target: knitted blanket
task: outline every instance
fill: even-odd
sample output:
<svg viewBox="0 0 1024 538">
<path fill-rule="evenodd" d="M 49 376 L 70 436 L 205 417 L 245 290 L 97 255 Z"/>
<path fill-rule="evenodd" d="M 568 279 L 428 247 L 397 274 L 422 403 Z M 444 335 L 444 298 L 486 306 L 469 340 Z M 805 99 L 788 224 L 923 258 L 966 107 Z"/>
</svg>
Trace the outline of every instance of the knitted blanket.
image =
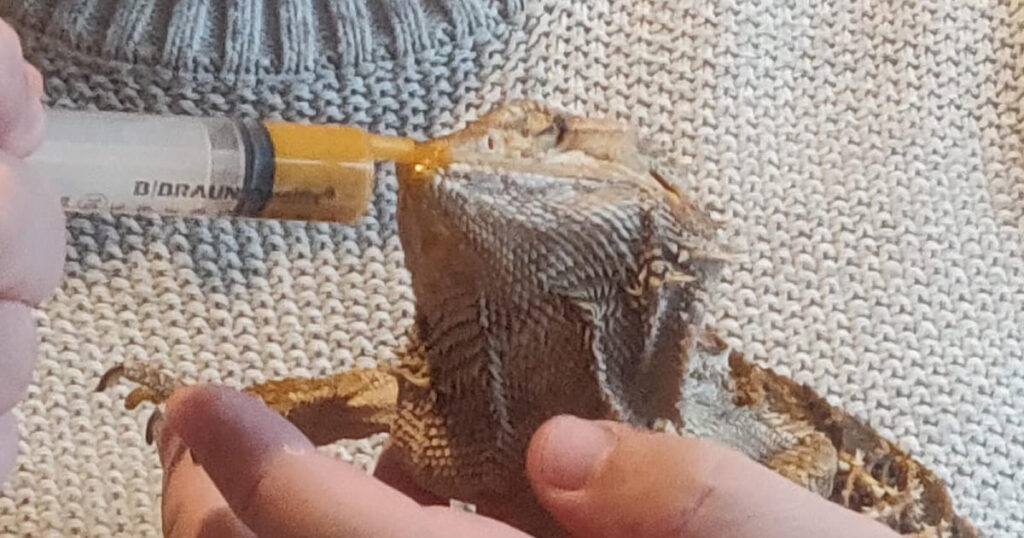
<svg viewBox="0 0 1024 538">
<path fill-rule="evenodd" d="M 45 73 L 51 106 L 195 114 L 227 114 L 355 124 L 380 132 L 427 136 L 447 132 L 507 97 L 542 98 L 580 113 L 611 115 L 637 124 L 651 151 L 721 219 L 743 258 L 725 272 L 715 293 L 715 315 L 731 341 L 758 361 L 806 383 L 896 440 L 949 482 L 957 507 L 988 536 L 1024 536 L 1024 491 L 1016 474 L 1024 465 L 1024 170 L 1022 92 L 1024 33 L 1018 2 L 860 2 L 620 0 L 380 0 L 184 1 L 3 0 L 0 11 L 21 30 L 28 56 Z M 392 169 L 382 165 L 374 209 L 355 227 L 285 222 L 70 215 L 66 284 L 38 313 L 43 338 L 34 386 L 18 412 L 23 442 L 19 468 L 0 498 L 0 536 L 158 536 L 160 473 L 155 450 L 142 441 L 146 412 L 125 412 L 120 402 L 128 388 L 102 395 L 91 392 L 103 370 L 123 360 L 157 361 L 186 380 L 240 386 L 286 376 L 309 376 L 392 359 L 415 308 L 394 225 L 395 184 Z M 381 437 L 331 446 L 331 451 L 370 469 Z"/>
</svg>

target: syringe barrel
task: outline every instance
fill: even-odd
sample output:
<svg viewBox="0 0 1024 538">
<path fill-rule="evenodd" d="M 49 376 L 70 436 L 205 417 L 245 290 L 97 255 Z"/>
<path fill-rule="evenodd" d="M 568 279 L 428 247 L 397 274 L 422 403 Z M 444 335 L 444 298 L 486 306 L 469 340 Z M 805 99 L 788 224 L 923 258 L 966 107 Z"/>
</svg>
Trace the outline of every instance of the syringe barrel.
<svg viewBox="0 0 1024 538">
<path fill-rule="evenodd" d="M 234 216 L 350 222 L 361 216 L 369 205 L 374 177 L 374 163 L 365 132 L 339 127 L 295 126 L 290 131 L 252 120 L 57 110 L 49 110 L 43 144 L 28 160 L 29 165 L 56 185 L 67 211 L 139 214 L 148 212 L 171 216 Z M 302 153 L 305 144 L 285 137 L 311 137 L 326 140 L 325 147 L 345 146 L 345 160 Z M 268 125 L 275 127 L 276 141 Z"/>
</svg>

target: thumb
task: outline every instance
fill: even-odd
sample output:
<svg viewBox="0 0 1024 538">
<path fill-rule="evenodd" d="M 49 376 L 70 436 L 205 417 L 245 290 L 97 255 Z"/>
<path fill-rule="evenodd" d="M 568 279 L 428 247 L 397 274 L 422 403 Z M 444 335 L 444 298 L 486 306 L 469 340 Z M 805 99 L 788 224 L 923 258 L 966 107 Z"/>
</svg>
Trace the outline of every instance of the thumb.
<svg viewBox="0 0 1024 538">
<path fill-rule="evenodd" d="M 709 441 L 640 431 L 618 423 L 587 421 L 571 417 L 556 417 L 542 426 L 534 436 L 527 454 L 527 474 L 540 501 L 572 535 L 594 537 L 632 536 L 636 538 L 682 536 L 692 538 L 824 536 L 839 537 L 896 537 L 888 528 L 818 496 L 735 451 Z"/>
</svg>

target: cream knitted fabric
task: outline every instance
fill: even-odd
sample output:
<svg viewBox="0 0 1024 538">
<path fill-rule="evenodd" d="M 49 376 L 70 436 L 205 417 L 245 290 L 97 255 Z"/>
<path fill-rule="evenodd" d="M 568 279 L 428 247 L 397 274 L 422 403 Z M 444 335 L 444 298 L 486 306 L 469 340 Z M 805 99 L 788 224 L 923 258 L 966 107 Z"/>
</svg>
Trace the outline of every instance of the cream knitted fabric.
<svg viewBox="0 0 1024 538">
<path fill-rule="evenodd" d="M 421 136 L 443 132 L 507 97 L 541 97 L 579 112 L 611 114 L 638 123 L 652 150 L 723 219 L 745 258 L 723 274 L 715 313 L 732 341 L 761 361 L 812 385 L 908 448 L 948 480 L 959 509 L 987 536 L 1024 536 L 1024 491 L 1015 475 L 1024 463 L 1024 258 L 1024 166 L 1021 111 L 1024 32 L 1019 5 L 924 1 L 864 6 L 846 2 L 681 2 L 677 0 L 534 0 L 525 4 L 445 0 L 331 1 L 331 11 L 310 11 L 312 0 L 254 1 L 181 0 L 172 14 L 156 1 L 4 2 L 0 17 L 17 14 L 30 57 L 46 73 L 51 101 L 63 106 L 187 113 L 256 115 L 343 122 Z M 24 438 L 21 466 L 0 502 L 0 536 L 158 536 L 160 477 L 155 452 L 141 442 L 145 413 L 123 411 L 118 394 L 91 394 L 100 372 L 124 358 L 159 361 L 188 380 L 222 381 L 236 386 L 289 375 L 311 375 L 390 358 L 411 320 L 414 305 L 393 224 L 394 180 L 383 166 L 374 211 L 356 227 L 267 222 L 76 217 L 71 220 L 67 284 L 40 312 L 43 340 L 36 384 L 19 410 Z M 206 25 L 201 32 L 169 23 L 167 36 L 154 38 L 132 20 L 164 20 L 186 10 Z M 343 443 L 336 451 L 370 467 L 380 439 Z M 444 6 L 491 21 L 472 34 L 453 23 Z M 93 31 L 113 8 L 127 6 L 110 19 L 122 31 Z M 519 6 L 526 12 L 507 26 L 499 20 Z M 283 22 L 299 18 L 318 40 Z M 242 38 L 264 35 L 258 46 Z"/>
</svg>

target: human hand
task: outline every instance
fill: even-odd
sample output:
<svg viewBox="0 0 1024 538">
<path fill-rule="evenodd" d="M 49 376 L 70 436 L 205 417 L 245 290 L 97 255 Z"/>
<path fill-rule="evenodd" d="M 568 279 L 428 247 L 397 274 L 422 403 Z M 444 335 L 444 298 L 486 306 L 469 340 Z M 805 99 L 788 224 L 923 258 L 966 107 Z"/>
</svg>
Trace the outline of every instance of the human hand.
<svg viewBox="0 0 1024 538">
<path fill-rule="evenodd" d="M 230 537 L 461 537 L 528 538 L 523 533 L 491 518 L 438 506 L 424 506 L 377 479 L 320 452 L 292 425 L 251 396 L 224 388 L 192 387 L 178 391 L 168 402 L 158 443 L 164 468 L 163 527 L 167 538 Z M 637 431 L 621 424 L 556 417 L 542 426 L 532 440 L 527 457 L 527 473 L 540 501 L 573 536 L 610 537 L 764 538 L 802 536 L 889 538 L 897 536 L 884 526 L 820 498 L 736 452 L 705 441 Z M 189 447 L 202 467 L 192 460 Z"/>
<path fill-rule="evenodd" d="M 43 130 L 43 111 L 40 99 L 43 92 L 43 81 L 38 71 L 24 61 L 18 37 L 8 24 L 0 19 L 0 487 L 13 467 L 18 445 L 18 435 L 12 409 L 23 396 L 30 382 L 37 349 L 36 327 L 32 315 L 32 308 L 48 296 L 59 283 L 63 270 L 65 234 L 63 216 L 56 191 L 29 172 L 22 162 L 41 142 Z"/>
</svg>

